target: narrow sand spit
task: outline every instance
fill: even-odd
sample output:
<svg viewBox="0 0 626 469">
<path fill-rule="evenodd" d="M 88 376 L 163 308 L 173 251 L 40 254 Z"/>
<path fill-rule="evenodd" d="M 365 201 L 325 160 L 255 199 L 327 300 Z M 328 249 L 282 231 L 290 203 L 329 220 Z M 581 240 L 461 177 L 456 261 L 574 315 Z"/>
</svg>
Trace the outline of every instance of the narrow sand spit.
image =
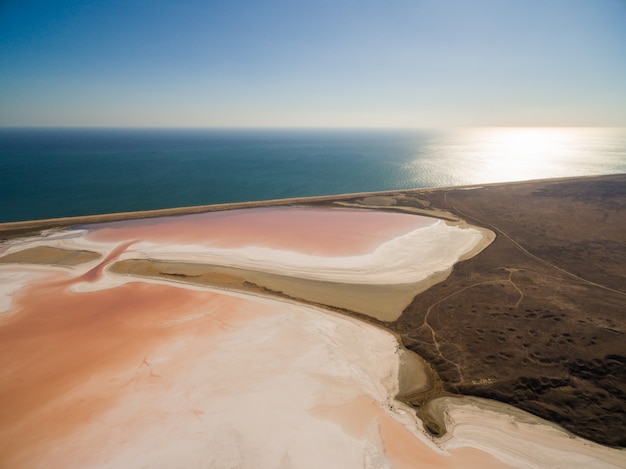
<svg viewBox="0 0 626 469">
<path fill-rule="evenodd" d="M 378 232 L 362 219 L 339 224 L 336 232 L 323 210 L 311 212 L 306 230 L 289 231 L 289 209 L 271 213 L 283 221 L 273 230 L 265 226 L 262 240 L 245 238 L 255 229 L 240 219 L 231 233 L 225 220 L 221 229 L 210 230 L 212 218 L 184 227 L 175 223 L 184 217 L 111 227 L 86 227 L 89 231 L 68 231 L 49 238 L 20 240 L 5 255 L 40 245 L 62 249 L 88 250 L 101 254 L 101 259 L 67 267 L 0 264 L 0 304 L 5 308 L 0 317 L 0 467 L 196 467 L 347 467 L 449 468 L 544 467 L 569 452 L 566 467 L 624 467 L 624 452 L 594 446 L 563 433 L 553 436 L 553 427 L 519 412 L 549 438 L 539 438 L 523 424 L 505 425 L 511 409 L 495 402 L 489 407 L 437 400 L 431 412 L 448 421 L 448 434 L 440 441 L 432 441 L 411 408 L 394 399 L 401 392 L 413 392 L 426 385 L 420 360 L 406 355 L 392 334 L 361 321 L 294 302 L 206 287 L 116 275 L 107 269 L 120 259 L 144 258 L 156 253 L 187 262 L 212 257 L 230 266 L 248 262 L 247 268 L 289 273 L 292 268 L 301 276 L 378 283 L 430 271 L 441 257 L 452 263 L 480 244 L 470 231 L 470 238 L 428 236 L 429 230 L 442 228 L 439 222 L 416 220 L 414 216 L 394 214 Z M 419 257 L 412 248 L 422 232 L 433 250 L 447 252 Z M 412 252 L 411 263 L 425 262 L 430 266 L 411 269 L 400 253 Z M 315 240 L 333 239 L 338 245 L 325 244 L 315 251 Z M 301 244 L 285 235 L 287 231 L 308 238 Z M 382 222 L 377 213 L 364 212 L 357 216 L 374 216 L 375 224 Z M 186 232 L 199 229 L 197 223 L 206 228 L 201 235 Z M 245 254 L 262 250 L 251 262 Z M 294 224 L 301 223 L 303 214 L 294 217 Z M 350 275 L 358 265 L 363 272 Z"/>
<path fill-rule="evenodd" d="M 220 288 L 267 294 L 296 300 L 302 303 L 328 306 L 362 314 L 384 321 L 396 320 L 406 306 L 423 287 L 418 284 L 385 285 L 340 283 L 300 278 L 284 274 L 273 274 L 254 270 L 187 262 L 163 261 L 144 259 L 128 259 L 117 262 L 109 267 L 110 272 L 137 277 L 153 278 L 199 285 L 215 286 Z"/>
</svg>

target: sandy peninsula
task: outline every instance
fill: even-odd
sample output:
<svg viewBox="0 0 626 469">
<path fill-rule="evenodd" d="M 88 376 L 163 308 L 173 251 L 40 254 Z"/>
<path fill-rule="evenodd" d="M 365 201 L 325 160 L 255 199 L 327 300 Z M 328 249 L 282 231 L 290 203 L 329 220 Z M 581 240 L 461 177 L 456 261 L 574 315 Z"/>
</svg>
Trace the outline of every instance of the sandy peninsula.
<svg viewBox="0 0 626 469">
<path fill-rule="evenodd" d="M 626 176 L 598 178 L 303 199 L 0 225 L 0 345 L 0 467 L 39 467 L 43 462 L 65 467 L 156 467 L 176 465 L 208 467 L 543 467 L 626 467 L 626 452 L 616 448 L 623 433 L 624 323 L 617 313 L 623 269 L 601 256 L 602 245 L 611 253 L 626 225 L 621 214 Z M 571 255 L 558 256 L 569 240 L 577 247 L 584 239 L 604 263 L 590 272 L 578 271 Z M 597 224 L 553 232 L 567 220 L 549 207 L 557 201 L 569 211 L 586 210 Z M 602 314 L 577 314 L 578 305 L 602 307 Z M 577 340 L 584 332 L 599 348 Z M 539 343 L 524 328 L 542 331 Z M 586 296 L 577 304 L 576 293 Z"/>
</svg>

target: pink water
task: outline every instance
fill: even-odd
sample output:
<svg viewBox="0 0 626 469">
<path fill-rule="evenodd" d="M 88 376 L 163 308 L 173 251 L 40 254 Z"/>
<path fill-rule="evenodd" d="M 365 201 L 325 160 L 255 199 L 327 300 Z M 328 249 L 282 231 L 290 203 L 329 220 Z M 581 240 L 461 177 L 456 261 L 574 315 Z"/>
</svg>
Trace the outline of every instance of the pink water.
<svg viewBox="0 0 626 469">
<path fill-rule="evenodd" d="M 220 248 L 230 248 L 246 246 L 261 246 L 283 250 L 288 250 L 323 256 L 356 255 L 370 252 L 384 242 L 435 223 L 436 219 L 405 214 L 356 210 L 277 207 L 216 212 L 152 219 L 123 221 L 93 225 L 89 238 L 95 241 L 116 242 L 134 239 L 156 243 L 195 244 Z"/>
<path fill-rule="evenodd" d="M 294 208 L 270 208 L 111 223 L 89 227 L 89 239 L 114 243 L 98 265 L 72 275 L 52 268 L 47 279 L 33 281 L 14 295 L 10 313 L 0 317 L 0 467 L 91 467 L 114 459 L 120 467 L 133 467 L 138 460 L 159 465 L 141 445 L 147 443 L 150 452 L 171 451 L 183 467 L 210 463 L 210 458 L 225 451 L 220 442 L 236 443 L 247 451 L 264 448 L 265 467 L 277 467 L 272 451 L 305 450 L 304 459 L 341 458 L 355 450 L 355 441 L 369 441 L 396 467 L 503 467 L 493 456 L 474 449 L 459 449 L 446 456 L 434 450 L 395 418 L 367 391 L 397 360 L 395 339 L 379 330 L 294 305 L 136 281 L 117 285 L 104 270 L 137 241 L 223 247 L 256 245 L 328 255 L 357 254 L 368 251 L 393 238 L 434 223 L 433 219 L 392 213 Z M 72 289 L 86 283 L 101 288 L 77 294 Z M 332 449 L 315 447 L 326 438 Z M 368 368 L 372 356 L 376 356 L 374 370 Z M 222 423 L 237 427 L 223 430 Z M 327 433 L 336 430 L 339 440 Z M 374 427 L 378 436 L 370 436 Z"/>
<path fill-rule="evenodd" d="M 20 313 L 0 322 L 0 466 L 28 468 L 43 467 L 99 467 L 111 458 L 123 467 L 133 467 L 135 461 L 155 461 L 142 447 L 144 436 L 150 432 L 149 449 L 159 454 L 169 445 L 183 468 L 200 461 L 210 467 L 210 460 L 198 448 L 205 447 L 218 457 L 223 450 L 219 441 L 240 445 L 227 428 L 215 430 L 215 421 L 230 425 L 243 418 L 239 433 L 248 436 L 243 449 L 250 452 L 256 443 L 271 452 L 309 444 L 313 461 L 321 452 L 327 458 L 341 457 L 343 445 L 371 439 L 371 429 L 378 426 L 381 441 L 371 440 L 397 468 L 505 467 L 487 453 L 467 448 L 457 450 L 448 455 L 439 454 L 386 412 L 381 405 L 365 394 L 342 405 L 328 403 L 345 401 L 345 393 L 354 393 L 360 365 L 342 356 L 343 348 L 333 349 L 334 335 L 346 333 L 329 327 L 329 318 L 320 317 L 317 324 L 314 311 L 303 314 L 286 305 L 266 303 L 214 293 L 137 282 L 87 293 L 72 293 L 69 288 L 75 282 L 58 272 L 56 278 L 28 286 L 14 298 L 14 310 Z M 315 449 L 324 436 L 314 433 L 325 422 L 330 422 L 344 437 L 331 448 Z M 300 402 L 309 390 L 307 381 L 298 384 L 297 379 L 329 382 L 325 388 L 312 391 L 313 408 L 309 410 L 290 404 Z M 310 351 L 328 349 L 329 356 L 320 355 L 312 370 L 303 371 L 301 364 L 311 365 Z M 349 362 L 356 375 L 344 377 L 333 376 L 334 367 L 344 370 Z M 278 377 L 274 391 L 255 397 L 254 389 L 262 389 Z M 250 442 L 255 433 L 245 425 L 273 428 Z M 303 429 L 278 422 L 289 418 L 290 411 Z M 286 374 L 294 374 L 286 387 L 279 380 Z M 193 451 L 177 449 L 186 444 L 192 445 Z"/>
</svg>

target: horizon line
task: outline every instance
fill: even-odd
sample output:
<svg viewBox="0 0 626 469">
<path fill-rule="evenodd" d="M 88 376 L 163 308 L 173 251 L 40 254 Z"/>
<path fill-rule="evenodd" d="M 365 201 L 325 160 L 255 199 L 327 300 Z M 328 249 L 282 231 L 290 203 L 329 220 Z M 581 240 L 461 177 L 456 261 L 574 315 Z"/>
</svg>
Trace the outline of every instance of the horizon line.
<svg viewBox="0 0 626 469">
<path fill-rule="evenodd" d="M 213 126 L 151 125 L 112 126 L 106 125 L 10 125 L 0 125 L 0 129 L 6 130 L 10 129 L 73 130 L 105 129 L 114 130 L 442 130 L 499 128 L 506 129 L 574 129 L 578 128 L 617 129 L 626 129 L 626 124 L 623 125 L 463 125 L 441 126 L 325 126 Z"/>
</svg>

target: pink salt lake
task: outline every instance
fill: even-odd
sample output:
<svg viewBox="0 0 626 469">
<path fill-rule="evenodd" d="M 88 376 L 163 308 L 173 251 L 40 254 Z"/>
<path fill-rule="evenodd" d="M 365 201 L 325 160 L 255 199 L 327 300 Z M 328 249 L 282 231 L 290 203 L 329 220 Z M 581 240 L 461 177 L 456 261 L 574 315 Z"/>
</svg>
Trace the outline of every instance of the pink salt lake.
<svg viewBox="0 0 626 469">
<path fill-rule="evenodd" d="M 504 467 L 494 456 L 472 448 L 461 448 L 442 455 L 389 410 L 389 387 L 397 380 L 397 344 L 390 334 L 362 322 L 303 306 L 176 285 L 153 284 L 130 278 L 126 284 L 102 272 L 134 241 L 227 248 L 253 245 L 327 256 L 359 255 L 373 250 L 382 243 L 435 222 L 430 219 L 391 213 L 282 208 L 220 212 L 159 219 L 128 221 L 88 227 L 90 243 L 116 243 L 97 265 L 62 271 L 37 267 L 50 272 L 13 293 L 8 313 L 0 317 L 0 466 L 15 467 L 174 467 L 276 467 L 287 464 L 296 467 L 361 467 L 385 460 L 393 467 Z M 99 282 L 96 291 L 82 291 L 73 287 L 84 283 Z M 0 266 L 10 272 L 19 272 L 20 266 Z"/>
<path fill-rule="evenodd" d="M 91 226 L 93 232 L 88 236 L 91 240 L 105 242 L 120 242 L 133 239 L 156 243 L 204 245 L 208 247 L 229 248 L 248 246 L 261 246 L 280 250 L 293 251 L 322 256 L 345 256 L 365 254 L 372 251 L 382 243 L 416 230 L 436 223 L 437 219 L 396 213 L 356 210 L 279 207 L 216 212 L 152 219 L 122 221 Z"/>
</svg>

